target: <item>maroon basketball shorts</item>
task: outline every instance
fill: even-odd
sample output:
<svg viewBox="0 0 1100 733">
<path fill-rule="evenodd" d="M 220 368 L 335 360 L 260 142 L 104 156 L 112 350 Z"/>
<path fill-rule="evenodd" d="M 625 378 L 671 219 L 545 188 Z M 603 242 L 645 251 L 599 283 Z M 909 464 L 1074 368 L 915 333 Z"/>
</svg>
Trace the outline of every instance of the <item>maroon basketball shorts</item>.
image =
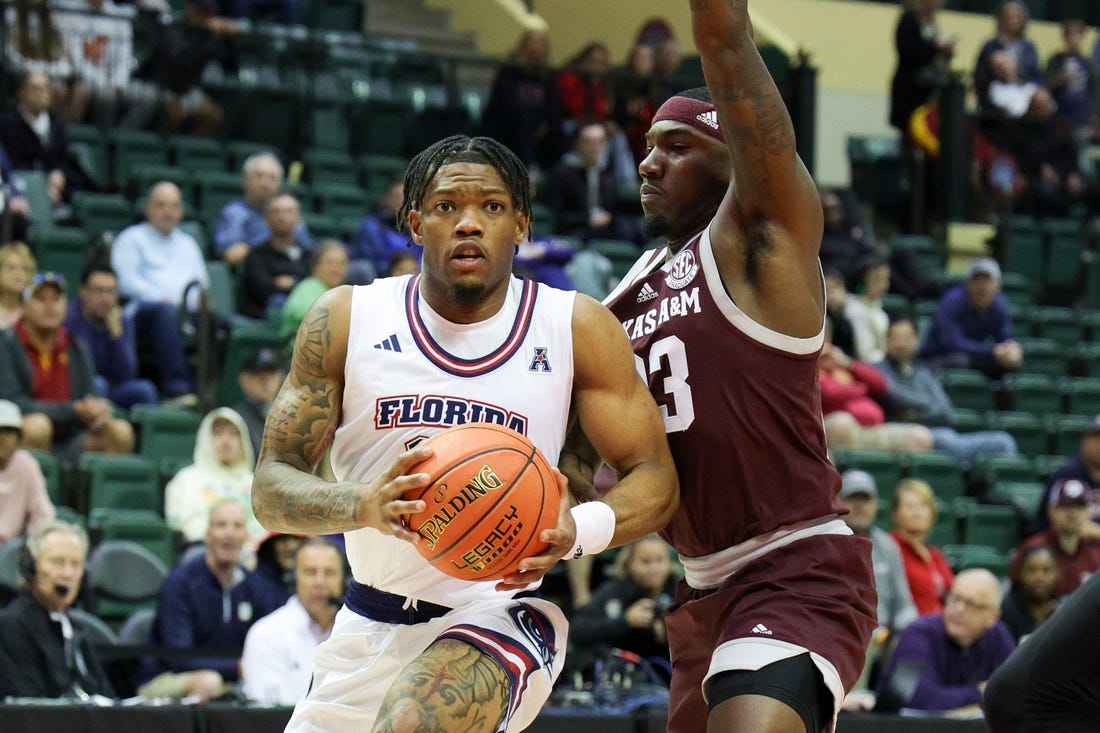
<svg viewBox="0 0 1100 733">
<path fill-rule="evenodd" d="M 877 624 L 877 602 L 869 540 L 851 535 L 821 534 L 799 540 L 773 550 L 742 567 L 713 590 L 696 590 L 681 582 L 675 603 L 665 618 L 674 673 L 670 692 L 669 733 L 697 733 L 706 729 L 707 708 L 702 685 L 708 677 L 726 670 L 756 670 L 774 662 L 808 652 L 834 698 L 834 711 L 860 676 L 871 635 Z"/>
</svg>

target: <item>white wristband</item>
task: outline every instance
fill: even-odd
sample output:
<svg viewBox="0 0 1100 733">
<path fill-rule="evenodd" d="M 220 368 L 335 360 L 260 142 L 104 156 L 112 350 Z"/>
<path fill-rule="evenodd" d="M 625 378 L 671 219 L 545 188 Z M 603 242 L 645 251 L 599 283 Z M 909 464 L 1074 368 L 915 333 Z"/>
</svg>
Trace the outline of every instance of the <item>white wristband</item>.
<svg viewBox="0 0 1100 733">
<path fill-rule="evenodd" d="M 601 501 L 589 501 L 570 508 L 571 513 L 576 526 L 576 540 L 572 549 L 565 555 L 565 559 L 576 559 L 586 555 L 597 554 L 607 548 L 614 534 L 616 523 L 615 511 L 606 503 Z"/>
</svg>

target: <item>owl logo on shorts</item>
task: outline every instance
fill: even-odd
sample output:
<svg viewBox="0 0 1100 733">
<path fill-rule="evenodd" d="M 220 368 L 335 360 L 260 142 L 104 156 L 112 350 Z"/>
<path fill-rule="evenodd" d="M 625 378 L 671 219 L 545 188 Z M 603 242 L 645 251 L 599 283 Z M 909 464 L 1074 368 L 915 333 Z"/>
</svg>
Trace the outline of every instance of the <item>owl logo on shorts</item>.
<svg viewBox="0 0 1100 733">
<path fill-rule="evenodd" d="M 519 603 L 508 608 L 508 612 L 516 626 L 521 632 L 539 651 L 542 662 L 546 668 L 550 668 L 557 654 L 555 628 L 543 613 L 526 604 Z"/>
</svg>

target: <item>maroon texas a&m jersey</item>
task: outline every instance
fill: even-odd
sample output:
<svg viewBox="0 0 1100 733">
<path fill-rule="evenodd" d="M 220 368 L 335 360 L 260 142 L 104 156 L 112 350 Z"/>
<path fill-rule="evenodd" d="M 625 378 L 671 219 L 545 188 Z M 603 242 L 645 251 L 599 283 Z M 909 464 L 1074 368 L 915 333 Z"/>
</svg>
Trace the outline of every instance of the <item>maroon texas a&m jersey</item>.
<svg viewBox="0 0 1100 733">
<path fill-rule="evenodd" d="M 708 230 L 704 231 L 656 271 L 664 250 L 646 254 L 605 302 L 623 324 L 634 351 L 636 365 L 660 408 L 680 479 L 680 508 L 662 535 L 683 556 L 698 557 L 714 553 L 783 527 L 838 515 L 844 509 L 836 498 L 841 479 L 827 458 L 816 366 L 824 335 L 803 339 L 780 334 L 755 323 L 738 308 L 724 289 L 712 252 Z"/>
</svg>

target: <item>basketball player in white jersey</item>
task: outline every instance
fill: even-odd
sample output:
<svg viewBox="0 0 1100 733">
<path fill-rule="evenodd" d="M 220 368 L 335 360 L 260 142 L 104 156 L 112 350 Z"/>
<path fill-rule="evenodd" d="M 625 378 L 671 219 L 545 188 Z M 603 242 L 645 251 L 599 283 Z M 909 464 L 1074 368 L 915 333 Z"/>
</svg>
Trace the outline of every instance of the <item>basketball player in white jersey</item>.
<svg viewBox="0 0 1100 733">
<path fill-rule="evenodd" d="M 317 649 L 312 691 L 295 709 L 288 731 L 452 731 L 489 733 L 522 730 L 536 717 L 562 667 L 568 625 L 561 611 L 548 601 L 516 593 L 535 588 L 555 562 L 627 543 L 665 525 L 678 503 L 678 485 L 657 407 L 634 369 L 630 348 L 619 322 L 593 299 L 515 278 L 510 271 L 516 246 L 527 237 L 531 211 L 527 172 L 518 159 L 495 139 L 455 136 L 438 142 L 414 158 L 406 172 L 404 204 L 398 218 L 424 250 L 422 275 L 377 280 L 369 286 L 332 289 L 317 301 L 297 332 L 291 370 L 269 413 L 253 489 L 253 503 L 260 522 L 273 531 L 325 534 L 344 531 L 354 580 L 330 638 Z M 417 443 L 448 426 L 477 421 L 499 422 L 526 434 L 554 465 L 572 415 L 600 454 L 622 477 L 603 499 L 569 507 L 567 485 L 558 526 L 541 534 L 551 548 L 499 582 L 456 581 L 428 565 L 412 544 L 418 537 L 402 524 L 405 516 L 425 509 L 425 501 L 402 501 L 403 492 L 429 483 L 416 466 L 432 453 Z M 328 448 L 336 483 L 313 475 Z"/>
</svg>

